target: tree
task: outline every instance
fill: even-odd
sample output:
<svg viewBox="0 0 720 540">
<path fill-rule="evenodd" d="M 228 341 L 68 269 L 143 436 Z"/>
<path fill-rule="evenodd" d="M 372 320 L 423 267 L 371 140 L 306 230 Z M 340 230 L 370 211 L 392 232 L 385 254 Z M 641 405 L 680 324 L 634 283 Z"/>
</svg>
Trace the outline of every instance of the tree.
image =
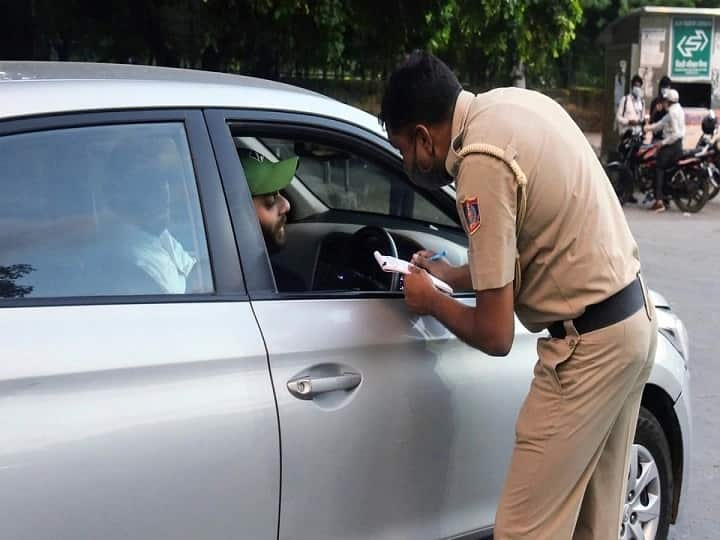
<svg viewBox="0 0 720 540">
<path fill-rule="evenodd" d="M 350 73 L 377 79 L 383 76 L 403 54 L 415 48 L 428 49 L 437 53 L 476 84 L 507 77 L 514 66 L 523 65 L 533 74 L 542 74 L 547 64 L 565 50 L 573 39 L 575 27 L 580 18 L 580 0 L 396 0 L 379 4 L 378 0 L 106 0 L 67 0 L 61 3 L 48 0 L 25 0 L 31 7 L 25 18 L 31 17 L 32 36 L 28 56 L 45 59 L 127 62 L 236 71 L 272 78 L 294 73 Z M 0 50 L 0 57 L 9 53 Z"/>
<path fill-rule="evenodd" d="M 501 2 L 490 0 L 453 0 L 446 2 L 440 16 L 446 23 L 433 38 L 431 42 L 435 50 L 452 64 L 461 66 L 470 81 L 476 83 L 507 79 L 515 66 L 522 65 L 533 75 L 541 74 L 548 64 L 567 50 L 575 36 L 575 27 L 581 21 L 582 11 L 580 0 L 508 0 Z"/>
</svg>

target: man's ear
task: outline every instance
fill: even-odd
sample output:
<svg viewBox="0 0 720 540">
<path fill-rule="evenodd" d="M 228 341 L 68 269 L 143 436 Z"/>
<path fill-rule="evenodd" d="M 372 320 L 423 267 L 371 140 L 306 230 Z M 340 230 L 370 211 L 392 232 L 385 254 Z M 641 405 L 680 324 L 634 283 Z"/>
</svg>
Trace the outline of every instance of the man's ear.
<svg viewBox="0 0 720 540">
<path fill-rule="evenodd" d="M 419 124 L 415 126 L 415 135 L 416 139 L 429 155 L 432 153 L 432 138 L 430 134 L 429 129 L 425 125 Z"/>
</svg>

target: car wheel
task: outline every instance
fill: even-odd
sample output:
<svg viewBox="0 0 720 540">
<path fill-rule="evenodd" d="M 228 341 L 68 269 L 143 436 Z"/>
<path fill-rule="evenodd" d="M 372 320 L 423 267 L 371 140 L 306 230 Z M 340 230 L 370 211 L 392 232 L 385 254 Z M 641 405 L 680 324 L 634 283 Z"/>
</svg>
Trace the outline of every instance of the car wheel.
<svg viewBox="0 0 720 540">
<path fill-rule="evenodd" d="M 673 486 L 669 445 L 659 422 L 649 410 L 641 407 L 636 430 L 635 439 L 630 455 L 629 477 L 620 532 L 619 540 L 666 540 L 671 519 Z"/>
</svg>

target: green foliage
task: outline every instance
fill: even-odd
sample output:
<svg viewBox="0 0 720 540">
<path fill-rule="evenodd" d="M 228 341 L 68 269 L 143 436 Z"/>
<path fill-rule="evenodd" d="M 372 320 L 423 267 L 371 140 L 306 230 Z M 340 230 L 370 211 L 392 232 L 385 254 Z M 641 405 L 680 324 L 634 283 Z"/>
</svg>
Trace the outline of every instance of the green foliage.
<svg viewBox="0 0 720 540">
<path fill-rule="evenodd" d="M 439 15 L 441 24 L 430 42 L 432 49 L 455 65 L 466 71 L 466 78 L 477 82 L 507 78 L 514 66 L 524 65 L 530 74 L 540 74 L 552 60 L 557 58 L 568 48 L 575 36 L 575 27 L 581 20 L 582 8 L 579 0 L 453 0 L 445 3 Z"/>
<path fill-rule="evenodd" d="M 638 0 L 397 0 L 382 2 L 378 0 L 106 0 L 102 2 L 95 0 L 0 0 L 0 15 L 17 22 L 10 31 L 0 35 L 0 58 L 24 58 L 129 62 L 241 72 L 267 77 L 355 77 L 380 80 L 404 54 L 417 47 L 435 52 L 456 69 L 463 80 L 477 86 L 509 82 L 514 67 L 523 66 L 532 84 L 594 84 L 602 71 L 602 53 L 593 46 L 597 34 L 614 18 L 649 2 Z M 665 5 L 716 7 L 720 0 L 662 0 Z"/>
</svg>

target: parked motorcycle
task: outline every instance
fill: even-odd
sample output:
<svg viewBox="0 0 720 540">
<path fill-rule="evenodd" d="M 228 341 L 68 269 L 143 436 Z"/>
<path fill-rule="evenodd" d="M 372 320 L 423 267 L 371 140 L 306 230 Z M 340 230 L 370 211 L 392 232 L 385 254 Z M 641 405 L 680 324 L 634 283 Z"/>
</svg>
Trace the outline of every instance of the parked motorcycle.
<svg viewBox="0 0 720 540">
<path fill-rule="evenodd" d="M 709 190 L 709 195 L 708 200 L 714 199 L 720 192 L 720 140 L 716 139 L 717 127 L 716 114 L 712 110 L 707 116 L 703 118 L 701 126 L 703 132 L 696 146 L 698 152 L 697 156 L 701 158 L 703 171 L 708 176 Z"/>
<path fill-rule="evenodd" d="M 621 159 L 606 164 L 606 172 L 621 203 L 625 204 L 633 193 L 635 186 L 641 193 L 648 194 L 654 193 L 654 188 L 658 145 L 644 145 L 642 131 L 634 130 L 625 135 L 617 148 Z M 664 201 L 667 207 L 672 200 L 682 212 L 698 213 L 708 201 L 710 193 L 710 173 L 705 164 L 709 162 L 710 152 L 706 149 L 686 151 L 680 159 L 665 172 Z"/>
</svg>

